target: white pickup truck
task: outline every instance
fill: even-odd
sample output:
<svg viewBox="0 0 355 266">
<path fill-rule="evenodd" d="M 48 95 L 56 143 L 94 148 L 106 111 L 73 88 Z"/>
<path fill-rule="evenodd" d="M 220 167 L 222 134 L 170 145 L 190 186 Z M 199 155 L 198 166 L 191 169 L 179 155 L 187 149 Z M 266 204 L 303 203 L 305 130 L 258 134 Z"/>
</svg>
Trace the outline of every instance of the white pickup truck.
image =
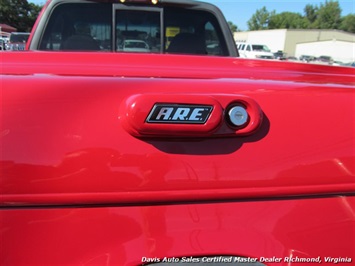
<svg viewBox="0 0 355 266">
<path fill-rule="evenodd" d="M 265 59 L 275 59 L 274 55 L 267 46 L 263 44 L 258 44 L 246 43 L 242 42 L 240 43 L 236 43 L 240 56 L 240 57 L 247 58 L 251 58 L 256 59 L 254 58 Z"/>
</svg>

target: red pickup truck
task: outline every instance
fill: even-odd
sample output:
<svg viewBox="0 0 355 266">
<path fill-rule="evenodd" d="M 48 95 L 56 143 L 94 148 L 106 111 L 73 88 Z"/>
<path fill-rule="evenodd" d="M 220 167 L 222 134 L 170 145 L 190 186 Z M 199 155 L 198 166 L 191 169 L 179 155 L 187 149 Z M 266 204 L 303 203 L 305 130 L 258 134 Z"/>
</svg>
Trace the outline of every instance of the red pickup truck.
<svg viewBox="0 0 355 266">
<path fill-rule="evenodd" d="M 355 74 L 353 68 L 264 60 L 239 59 L 226 22 L 214 6 L 192 1 L 119 1 L 71 1 L 53 0 L 46 4 L 31 34 L 26 51 L 1 53 L 0 166 L 0 265 L 157 265 L 270 265 L 355 264 L 355 155 L 354 130 Z M 144 43 L 145 51 L 123 50 L 122 45 L 126 39 Z M 194 37 L 202 38 L 202 46 L 189 44 Z M 174 37 L 183 39 L 183 46 L 175 44 Z"/>
</svg>

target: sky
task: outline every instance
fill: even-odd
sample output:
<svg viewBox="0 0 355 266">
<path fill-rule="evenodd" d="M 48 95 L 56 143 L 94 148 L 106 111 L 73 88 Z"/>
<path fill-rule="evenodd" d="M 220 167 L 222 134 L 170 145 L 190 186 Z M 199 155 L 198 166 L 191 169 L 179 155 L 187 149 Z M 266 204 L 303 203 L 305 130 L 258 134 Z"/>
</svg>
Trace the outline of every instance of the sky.
<svg viewBox="0 0 355 266">
<path fill-rule="evenodd" d="M 308 4 L 320 6 L 320 3 L 325 3 L 325 0 L 294 0 L 290 1 L 286 0 L 271 0 L 267 1 L 263 0 L 203 0 L 204 2 L 208 2 L 213 4 L 220 8 L 227 20 L 232 22 L 237 25 L 239 29 L 243 31 L 248 30 L 247 22 L 257 10 L 265 6 L 269 12 L 274 10 L 278 13 L 285 12 L 296 12 L 304 15 L 303 8 Z M 355 13 L 355 0 L 338 0 L 340 6 L 342 10 L 342 16 Z M 44 4 L 46 0 L 27 0 L 30 2 L 37 4 Z"/>
</svg>

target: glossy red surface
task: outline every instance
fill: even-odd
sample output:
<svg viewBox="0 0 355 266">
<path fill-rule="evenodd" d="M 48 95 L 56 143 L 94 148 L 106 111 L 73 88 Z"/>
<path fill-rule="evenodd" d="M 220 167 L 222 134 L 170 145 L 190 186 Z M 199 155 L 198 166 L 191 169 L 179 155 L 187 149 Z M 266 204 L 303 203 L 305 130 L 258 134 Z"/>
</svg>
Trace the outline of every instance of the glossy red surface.
<svg viewBox="0 0 355 266">
<path fill-rule="evenodd" d="M 285 258 L 320 258 L 324 262 L 327 257 L 337 258 L 342 257 L 352 258 L 352 263 L 338 264 L 336 265 L 353 265 L 355 256 L 354 245 L 354 217 L 355 197 L 335 197 L 319 199 L 242 202 L 167 205 L 134 207 L 35 209 L 1 210 L 0 215 L 2 228 L 1 235 L 1 265 L 17 266 L 24 265 L 140 265 L 143 258 L 154 258 L 217 255 L 237 255 L 255 258 L 265 257 L 270 258 L 274 257 L 283 259 L 281 263 L 272 262 L 267 265 L 315 265 L 315 263 L 286 263 Z"/>
<path fill-rule="evenodd" d="M 180 79 L 156 78 L 152 79 L 109 77 L 71 77 L 47 75 L 21 76 L 4 75 L 2 79 L 2 131 L 2 185 L 0 189 L 2 205 L 45 204 L 140 202 L 158 202 L 193 199 L 197 194 L 200 199 L 260 198 L 279 196 L 344 193 L 354 191 L 354 130 L 352 121 L 354 117 L 354 91 L 351 86 L 330 84 L 324 85 L 305 83 L 234 79 Z M 254 134 L 245 137 L 170 139 L 139 139 L 132 136 L 121 126 L 119 112 L 123 100 L 138 93 L 170 94 L 174 95 L 184 91 L 194 94 L 209 95 L 216 93 L 243 95 L 256 101 L 264 114 L 262 125 Z"/>
<path fill-rule="evenodd" d="M 351 67 L 335 67 L 331 66 L 289 62 L 274 60 L 255 60 L 227 57 L 193 56 L 146 54 L 113 53 L 97 52 L 52 52 L 26 51 L 20 52 L 2 53 L 2 73 L 17 75 L 22 74 L 26 75 L 39 74 L 52 74 L 72 76 L 99 76 L 132 77 L 197 78 L 209 79 L 220 78 L 232 78 L 297 82 L 307 82 L 323 84 L 337 84 L 354 85 L 355 70 Z"/>
<path fill-rule="evenodd" d="M 354 129 L 355 75 L 353 69 L 278 62 L 221 58 L 157 55 L 66 53 L 23 52 L 2 54 L 0 129 L 0 206 L 1 246 L 0 265 L 138 265 L 143 257 L 224 255 L 263 256 L 354 257 L 354 212 L 355 172 Z M 212 135 L 181 135 L 186 129 L 162 124 L 163 135 L 156 127 L 154 138 L 146 138 L 142 121 L 153 107 L 155 97 L 157 102 L 168 100 L 181 103 L 212 104 L 220 109 L 210 122 Z M 226 106 L 242 98 L 253 103 L 248 111 L 261 119 L 247 135 L 241 135 L 226 124 Z M 176 137 L 164 138 L 165 132 L 174 131 Z M 141 108 L 138 113 L 131 107 L 136 102 Z M 143 95 L 138 102 L 130 100 L 137 95 Z"/>
</svg>

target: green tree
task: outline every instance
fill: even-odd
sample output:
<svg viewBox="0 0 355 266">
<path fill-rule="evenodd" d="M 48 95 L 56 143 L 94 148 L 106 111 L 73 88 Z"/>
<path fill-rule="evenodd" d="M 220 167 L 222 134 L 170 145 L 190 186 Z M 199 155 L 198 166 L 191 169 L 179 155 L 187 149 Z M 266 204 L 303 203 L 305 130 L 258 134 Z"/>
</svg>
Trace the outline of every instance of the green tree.
<svg viewBox="0 0 355 266">
<path fill-rule="evenodd" d="M 348 32 L 355 33 L 355 16 L 354 14 L 350 14 L 342 18 L 342 23 L 341 21 L 340 29 Z"/>
<path fill-rule="evenodd" d="M 18 32 L 25 31 L 30 31 L 41 9 L 41 7 L 37 5 L 27 2 L 27 0 L 0 0 L 0 22 L 11 26 L 16 28 Z"/>
<path fill-rule="evenodd" d="M 228 22 L 229 26 L 232 33 L 239 31 L 238 30 L 238 28 L 233 22 L 229 21 Z"/>
<path fill-rule="evenodd" d="M 335 1 L 325 1 L 325 5 L 321 3 L 319 8 L 317 12 L 317 17 L 314 23 L 314 27 L 320 29 L 339 29 L 341 24 L 342 19 L 341 18 L 341 11 L 342 11 L 339 5 L 339 2 Z"/>
<path fill-rule="evenodd" d="M 351 14 L 344 17 L 340 16 L 342 11 L 337 0 L 325 0 L 325 2 L 320 4 L 320 6 L 308 4 L 304 7 L 304 16 L 298 13 L 288 12 L 283 12 L 277 15 L 275 11 L 269 12 L 268 11 L 265 6 L 262 8 L 257 10 L 247 22 L 249 30 L 278 29 L 282 28 L 291 29 L 340 29 L 349 32 L 355 33 L 355 15 Z"/>
<path fill-rule="evenodd" d="M 283 12 L 279 14 L 274 14 L 270 16 L 269 22 L 268 25 L 268 29 L 300 29 L 307 28 L 308 23 L 307 22 L 302 15 L 298 13 L 288 12 Z"/>
<path fill-rule="evenodd" d="M 268 29 L 269 20 L 271 16 L 275 14 L 275 11 L 270 12 L 266 9 L 265 5 L 263 8 L 256 10 L 256 13 L 252 15 L 251 19 L 249 19 L 247 23 L 249 30 L 259 30 Z"/>
<path fill-rule="evenodd" d="M 308 21 L 310 26 L 315 22 L 317 18 L 318 8 L 317 6 L 314 6 L 310 4 L 307 4 L 304 9 L 305 17 Z"/>
</svg>

